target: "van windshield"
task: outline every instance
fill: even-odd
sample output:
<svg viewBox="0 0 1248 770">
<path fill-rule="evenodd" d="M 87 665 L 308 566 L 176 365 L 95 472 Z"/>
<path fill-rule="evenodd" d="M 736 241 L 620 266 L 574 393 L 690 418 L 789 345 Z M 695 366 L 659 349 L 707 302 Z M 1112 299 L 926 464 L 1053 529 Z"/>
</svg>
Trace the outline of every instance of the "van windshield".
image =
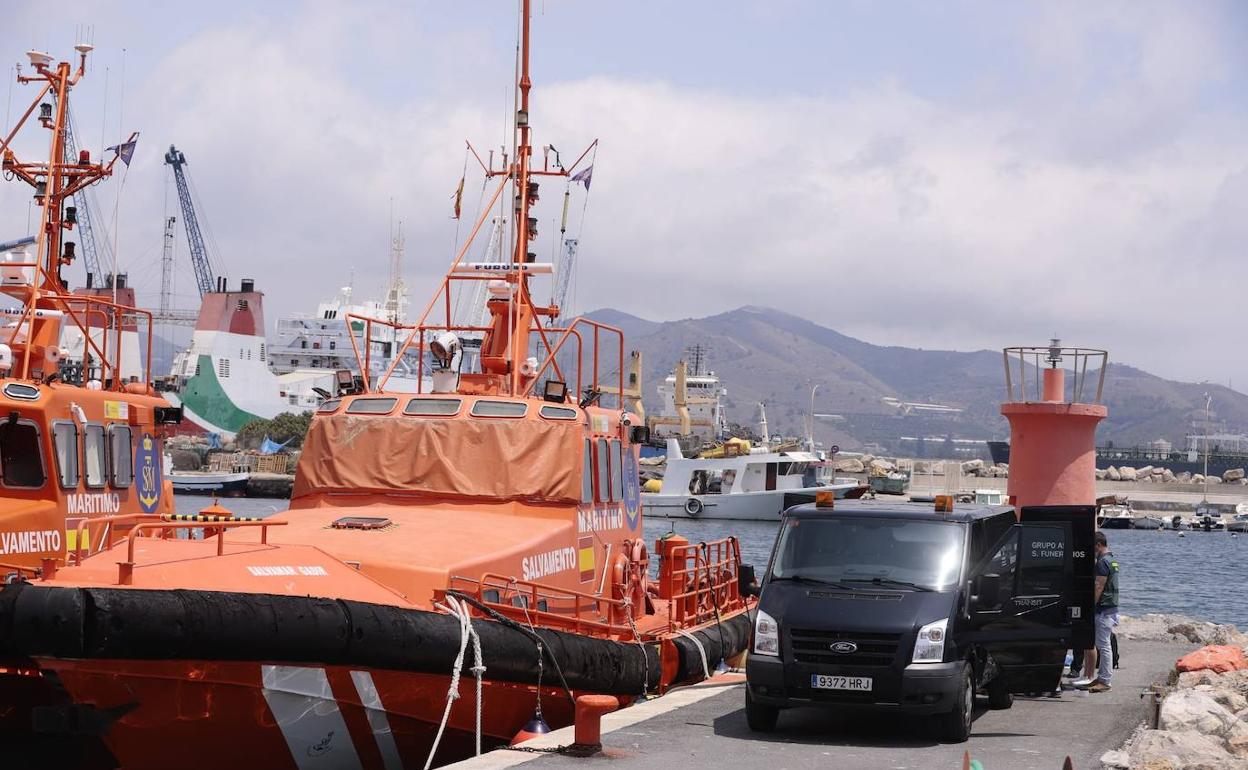
<svg viewBox="0 0 1248 770">
<path fill-rule="evenodd" d="M 771 575 L 772 579 L 790 579 L 843 584 L 875 584 L 890 588 L 911 586 L 917 589 L 938 590 L 951 586 L 958 578 L 963 554 L 964 528 L 955 523 L 883 518 L 794 518 L 786 519 L 782 529 Z"/>
</svg>

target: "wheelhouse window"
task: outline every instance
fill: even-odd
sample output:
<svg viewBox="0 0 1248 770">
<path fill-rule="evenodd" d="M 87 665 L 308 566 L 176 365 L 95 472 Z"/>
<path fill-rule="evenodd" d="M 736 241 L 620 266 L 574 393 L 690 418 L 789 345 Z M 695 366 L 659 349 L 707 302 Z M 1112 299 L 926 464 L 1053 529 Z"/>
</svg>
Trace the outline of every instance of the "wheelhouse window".
<svg viewBox="0 0 1248 770">
<path fill-rule="evenodd" d="M 594 503 L 594 486 L 593 482 L 594 468 L 592 445 L 591 439 L 584 439 L 583 453 L 582 484 L 581 499 L 582 503 Z"/>
<path fill-rule="evenodd" d="M 577 411 L 573 408 L 554 406 L 543 406 L 540 410 L 540 416 L 547 419 L 558 420 L 573 420 L 577 419 Z"/>
<path fill-rule="evenodd" d="M 479 400 L 472 405 L 471 414 L 476 417 L 488 417 L 519 418 L 524 416 L 527 412 L 527 404 L 522 402 Z"/>
<path fill-rule="evenodd" d="M 621 443 L 617 440 L 610 441 L 611 453 L 611 463 L 612 499 L 618 501 L 623 499 L 623 468 Z"/>
<path fill-rule="evenodd" d="M 608 448 L 608 440 L 598 438 L 596 450 L 596 476 L 599 502 L 610 502 L 613 498 L 611 497 L 610 464 Z"/>
<path fill-rule="evenodd" d="M 335 411 L 341 405 L 341 399 L 327 399 L 320 404 L 317 411 L 323 413 L 327 413 Z"/>
<path fill-rule="evenodd" d="M 362 398 L 351 401 L 348 406 L 346 411 L 350 414 L 387 414 L 392 411 L 397 403 L 397 398 Z"/>
<path fill-rule="evenodd" d="M 52 427 L 54 445 L 59 481 L 62 487 L 69 488 L 77 488 L 79 479 L 78 446 L 78 432 L 76 424 L 72 422 L 53 422 Z"/>
<path fill-rule="evenodd" d="M 423 416 L 452 416 L 458 413 L 461 407 L 462 399 L 456 398 L 411 398 L 404 409 L 404 415 Z"/>
<path fill-rule="evenodd" d="M 43 464 L 43 456 L 38 427 L 30 420 L 15 420 L 4 418 L 0 423 L 0 476 L 5 486 L 11 487 L 34 488 L 42 487 L 47 479 Z"/>
<path fill-rule="evenodd" d="M 118 488 L 129 488 L 133 481 L 133 475 L 132 432 L 130 426 L 120 425 L 112 425 L 109 429 L 110 442 L 111 480 L 112 486 Z"/>
<path fill-rule="evenodd" d="M 93 488 L 99 488 L 105 486 L 107 479 L 106 463 L 107 457 L 104 426 L 96 424 L 89 424 L 84 427 L 83 444 L 83 470 L 86 486 Z"/>
</svg>

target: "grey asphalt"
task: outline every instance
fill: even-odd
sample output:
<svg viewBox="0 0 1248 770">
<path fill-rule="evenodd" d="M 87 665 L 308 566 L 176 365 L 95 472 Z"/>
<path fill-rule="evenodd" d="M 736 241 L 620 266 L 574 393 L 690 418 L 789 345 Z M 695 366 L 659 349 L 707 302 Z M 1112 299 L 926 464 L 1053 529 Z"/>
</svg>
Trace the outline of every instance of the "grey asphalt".
<svg viewBox="0 0 1248 770">
<path fill-rule="evenodd" d="M 1196 645 L 1122 640 L 1120 666 L 1111 692 L 1094 695 L 1070 690 L 1055 698 L 1018 697 L 1010 710 L 990 711 L 980 698 L 971 739 L 965 744 L 944 744 L 937 739 L 927 719 L 859 714 L 837 717 L 812 708 L 782 711 L 776 731 L 769 734 L 751 733 L 745 722 L 742 685 L 733 685 L 719 695 L 604 735 L 605 755 L 586 760 L 550 754 L 523 766 L 527 768 L 568 766 L 626 768 L 702 768 L 764 770 L 820 768 L 960 770 L 964 750 L 980 761 L 985 770 L 1060 770 L 1067 754 L 1073 758 L 1075 770 L 1099 770 L 1102 753 L 1120 746 L 1147 714 L 1146 701 L 1139 696 L 1152 682 L 1165 680 L 1177 659 Z"/>
</svg>

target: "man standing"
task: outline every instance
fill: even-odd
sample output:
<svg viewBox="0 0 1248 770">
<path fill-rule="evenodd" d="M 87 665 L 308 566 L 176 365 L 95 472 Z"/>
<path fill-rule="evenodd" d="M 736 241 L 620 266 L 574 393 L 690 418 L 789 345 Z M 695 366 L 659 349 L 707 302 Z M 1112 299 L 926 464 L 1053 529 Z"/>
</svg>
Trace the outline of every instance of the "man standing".
<svg viewBox="0 0 1248 770">
<path fill-rule="evenodd" d="M 1095 570 L 1095 635 L 1098 670 L 1096 678 L 1085 686 L 1088 691 L 1096 693 L 1110 691 L 1113 672 L 1113 655 L 1111 637 L 1118 622 L 1119 589 L 1118 584 L 1119 564 L 1108 547 L 1107 539 L 1103 531 L 1096 531 L 1094 538 L 1097 560 Z"/>
</svg>

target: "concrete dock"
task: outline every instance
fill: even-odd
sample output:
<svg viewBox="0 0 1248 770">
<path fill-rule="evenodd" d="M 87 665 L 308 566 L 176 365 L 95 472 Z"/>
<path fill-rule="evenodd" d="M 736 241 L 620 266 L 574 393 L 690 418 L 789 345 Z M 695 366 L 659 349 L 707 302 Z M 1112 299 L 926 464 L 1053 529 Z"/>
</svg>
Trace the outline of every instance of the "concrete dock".
<svg viewBox="0 0 1248 770">
<path fill-rule="evenodd" d="M 862 715 L 836 716 L 814 708 L 783 711 L 775 733 L 753 733 L 745 723 L 742 676 L 730 674 L 699 686 L 681 689 L 603 718 L 603 754 L 586 760 L 558 754 L 534 754 L 500 750 L 451 766 L 471 770 L 511 767 L 522 764 L 529 768 L 572 767 L 652 768 L 669 767 L 757 770 L 788 770 L 792 768 L 830 768 L 930 770 L 960 768 L 965 750 L 987 770 L 1059 770 L 1069 754 L 1076 770 L 1099 770 L 1102 753 L 1119 747 L 1149 713 L 1141 694 L 1152 683 L 1166 680 L 1177 659 L 1196 644 L 1122 640 L 1122 656 L 1112 692 L 1093 695 L 1068 689 L 1058 697 L 1018 697 L 1010 710 L 988 711 L 984 699 L 979 699 L 972 737 L 966 744 L 945 744 L 936 739 L 926 719 Z M 572 743 L 571 727 L 526 745 L 550 747 Z"/>
</svg>

